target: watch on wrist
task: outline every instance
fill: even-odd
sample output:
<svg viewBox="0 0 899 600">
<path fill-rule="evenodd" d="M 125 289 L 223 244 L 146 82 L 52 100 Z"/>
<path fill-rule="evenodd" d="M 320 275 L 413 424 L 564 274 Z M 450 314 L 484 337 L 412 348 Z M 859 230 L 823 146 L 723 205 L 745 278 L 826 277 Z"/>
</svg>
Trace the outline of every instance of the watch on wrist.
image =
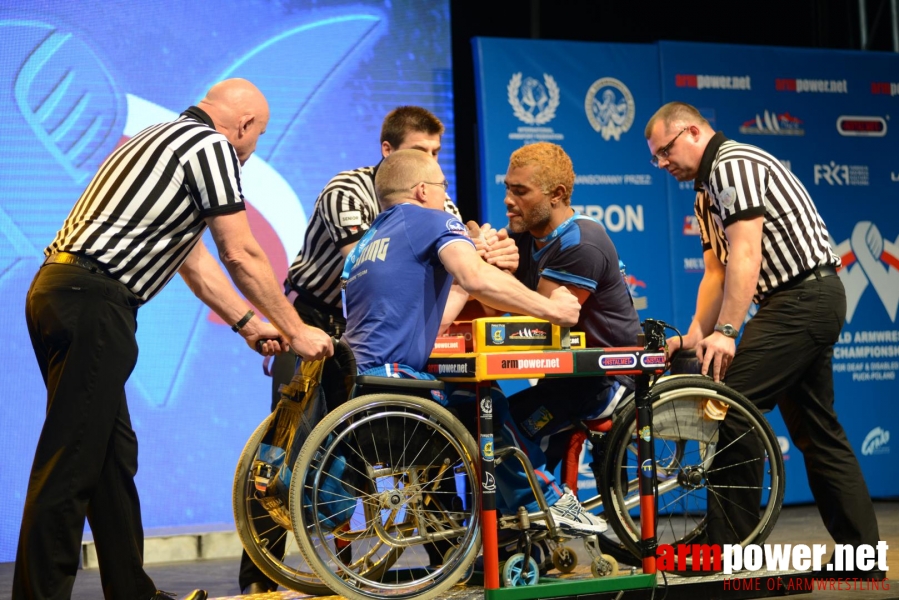
<svg viewBox="0 0 899 600">
<path fill-rule="evenodd" d="M 713 331 L 721 333 L 726 336 L 730 338 L 735 339 L 738 337 L 739 331 L 730 324 L 716 324 Z"/>
</svg>

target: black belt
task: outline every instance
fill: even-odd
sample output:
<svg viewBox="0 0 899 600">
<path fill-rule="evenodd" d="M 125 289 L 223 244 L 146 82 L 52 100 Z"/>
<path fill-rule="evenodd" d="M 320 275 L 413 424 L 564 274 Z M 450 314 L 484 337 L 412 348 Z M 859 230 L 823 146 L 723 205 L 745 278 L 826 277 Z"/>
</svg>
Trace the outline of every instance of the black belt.
<svg viewBox="0 0 899 600">
<path fill-rule="evenodd" d="M 820 280 L 826 277 L 837 276 L 837 271 L 835 267 L 831 265 L 820 266 L 800 274 L 800 275 L 770 291 L 766 295 L 767 298 L 776 293 L 793 288 L 801 284 L 815 279 Z"/>
<path fill-rule="evenodd" d="M 56 252 L 46 258 L 43 265 L 54 264 L 65 264 L 79 267 L 96 274 L 108 275 L 105 269 L 93 260 L 82 255 L 66 252 Z"/>
</svg>

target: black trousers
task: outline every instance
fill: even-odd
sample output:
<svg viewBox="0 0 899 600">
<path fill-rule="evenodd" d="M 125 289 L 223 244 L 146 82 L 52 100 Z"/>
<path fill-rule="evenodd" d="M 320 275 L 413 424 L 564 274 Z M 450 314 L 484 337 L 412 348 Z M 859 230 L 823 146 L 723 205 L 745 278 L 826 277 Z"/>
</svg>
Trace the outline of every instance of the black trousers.
<svg viewBox="0 0 899 600">
<path fill-rule="evenodd" d="M 832 365 L 833 348 L 845 320 L 846 306 L 845 291 L 839 276 L 830 276 L 807 281 L 776 293 L 763 300 L 757 313 L 747 324 L 733 361 L 726 373 L 725 383 L 746 396 L 763 411 L 778 406 L 794 444 L 803 454 L 810 487 L 825 526 L 835 542 L 845 544 L 876 544 L 879 538 L 873 506 L 857 459 L 835 412 Z M 739 438 L 747 425 L 729 413 L 721 428 L 718 448 L 728 448 L 716 457 L 708 484 L 717 491 L 708 493 L 709 540 L 714 543 L 735 543 L 737 535 L 744 538 L 757 525 L 760 493 L 749 493 L 745 487 L 761 485 L 763 464 L 751 460 L 761 452 L 747 437 Z"/>
<path fill-rule="evenodd" d="M 298 298 L 294 305 L 298 313 L 305 323 L 323 330 L 333 337 L 339 338 L 345 330 L 346 322 L 340 315 L 310 307 Z M 271 410 L 274 411 L 280 399 L 280 386 L 289 384 L 297 368 L 299 357 L 292 351 L 274 356 L 272 364 L 272 387 Z M 257 531 L 271 531 L 268 549 L 273 555 L 282 556 L 285 551 L 285 537 L 283 531 L 257 503 L 252 503 L 250 509 L 255 522 Z M 241 557 L 239 573 L 239 585 L 242 591 L 252 583 L 261 583 L 271 590 L 275 590 L 279 586 L 272 581 L 257 567 L 245 550 Z M 332 402 L 346 399 L 345 389 L 341 389 L 343 385 L 342 373 L 333 361 L 327 361 L 322 376 L 325 393 L 330 408 Z"/>
<path fill-rule="evenodd" d="M 15 565 L 12 599 L 69 599 L 77 572 L 85 517 L 89 520 L 96 546 L 104 594 L 107 599 L 139 600 L 152 597 L 156 588 L 143 569 L 143 532 L 138 494 L 133 480 L 137 470 L 137 440 L 131 425 L 124 388 L 137 360 L 138 350 L 135 338 L 138 301 L 123 285 L 103 275 L 95 274 L 76 266 L 51 264 L 41 268 L 33 281 L 26 298 L 26 317 L 30 339 L 47 388 L 46 418 L 37 445 L 27 491 Z"/>
</svg>

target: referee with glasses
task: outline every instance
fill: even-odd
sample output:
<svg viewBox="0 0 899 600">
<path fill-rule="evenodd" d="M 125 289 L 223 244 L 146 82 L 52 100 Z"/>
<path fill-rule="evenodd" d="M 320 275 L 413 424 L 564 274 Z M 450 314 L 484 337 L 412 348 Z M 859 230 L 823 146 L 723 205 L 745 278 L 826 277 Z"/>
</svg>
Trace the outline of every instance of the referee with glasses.
<svg viewBox="0 0 899 600">
<path fill-rule="evenodd" d="M 116 150 L 105 160 L 45 252 L 46 257 L 27 294 L 26 317 L 32 345 L 48 390 L 46 417 L 36 450 L 28 487 L 16 558 L 12 599 L 70 598 L 77 570 L 85 517 L 89 520 L 96 545 L 104 594 L 107 599 L 169 599 L 173 596 L 158 590 L 143 568 L 143 534 L 138 495 L 134 482 L 137 465 L 137 441 L 131 425 L 124 389 L 137 359 L 137 310 L 160 292 L 177 271 L 197 297 L 230 324 L 251 347 L 267 355 L 291 348 L 309 360 L 331 354 L 331 340 L 324 331 L 306 326 L 283 295 L 269 263 L 249 229 L 240 182 L 241 166 L 250 158 L 270 116 L 264 95 L 247 80 L 231 79 L 215 84 L 200 103 L 187 109 L 177 120 L 146 128 Z M 219 254 L 237 288 L 272 322 L 263 322 L 233 288 L 228 278 L 201 240 L 208 226 Z M 185 600 L 205 600 L 207 592 L 195 589 Z"/>
<path fill-rule="evenodd" d="M 875 545 L 880 537 L 872 503 L 859 465 L 835 412 L 832 367 L 833 348 L 845 319 L 845 291 L 836 271 L 840 264 L 823 221 L 802 182 L 772 155 L 752 145 L 736 142 L 715 131 L 692 105 L 673 101 L 658 109 L 644 129 L 653 164 L 668 171 L 678 181 L 695 181 L 695 210 L 700 226 L 705 268 L 698 294 L 695 316 L 682 342 L 684 349 L 695 349 L 702 370 L 748 397 L 762 411 L 778 406 L 795 445 L 803 453 L 810 486 L 826 528 L 836 543 Z M 761 486 L 762 470 L 738 465 L 758 451 L 739 440 L 739 424 L 729 415 L 717 446 L 728 449 L 716 456 L 716 476 L 708 478 L 720 491 L 709 496 L 709 540 L 714 543 L 733 543 L 749 534 L 757 523 L 760 498 L 748 493 L 746 487 Z M 752 302 L 759 303 L 758 311 L 745 327 L 738 348 L 735 340 Z M 679 337 L 668 340 L 672 352 L 682 345 Z"/>
</svg>

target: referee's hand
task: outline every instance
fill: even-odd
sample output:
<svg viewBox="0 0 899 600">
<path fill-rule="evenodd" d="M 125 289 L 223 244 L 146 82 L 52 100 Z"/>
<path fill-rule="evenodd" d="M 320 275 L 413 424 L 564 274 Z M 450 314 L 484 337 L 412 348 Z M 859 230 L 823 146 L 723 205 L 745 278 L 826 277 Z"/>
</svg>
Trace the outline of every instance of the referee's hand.
<svg viewBox="0 0 899 600">
<path fill-rule="evenodd" d="M 330 336 L 322 330 L 317 328 L 304 325 L 298 335 L 294 335 L 290 339 L 289 347 L 297 354 L 301 356 L 304 360 L 317 360 L 323 358 L 333 356 L 333 342 Z"/>
</svg>

